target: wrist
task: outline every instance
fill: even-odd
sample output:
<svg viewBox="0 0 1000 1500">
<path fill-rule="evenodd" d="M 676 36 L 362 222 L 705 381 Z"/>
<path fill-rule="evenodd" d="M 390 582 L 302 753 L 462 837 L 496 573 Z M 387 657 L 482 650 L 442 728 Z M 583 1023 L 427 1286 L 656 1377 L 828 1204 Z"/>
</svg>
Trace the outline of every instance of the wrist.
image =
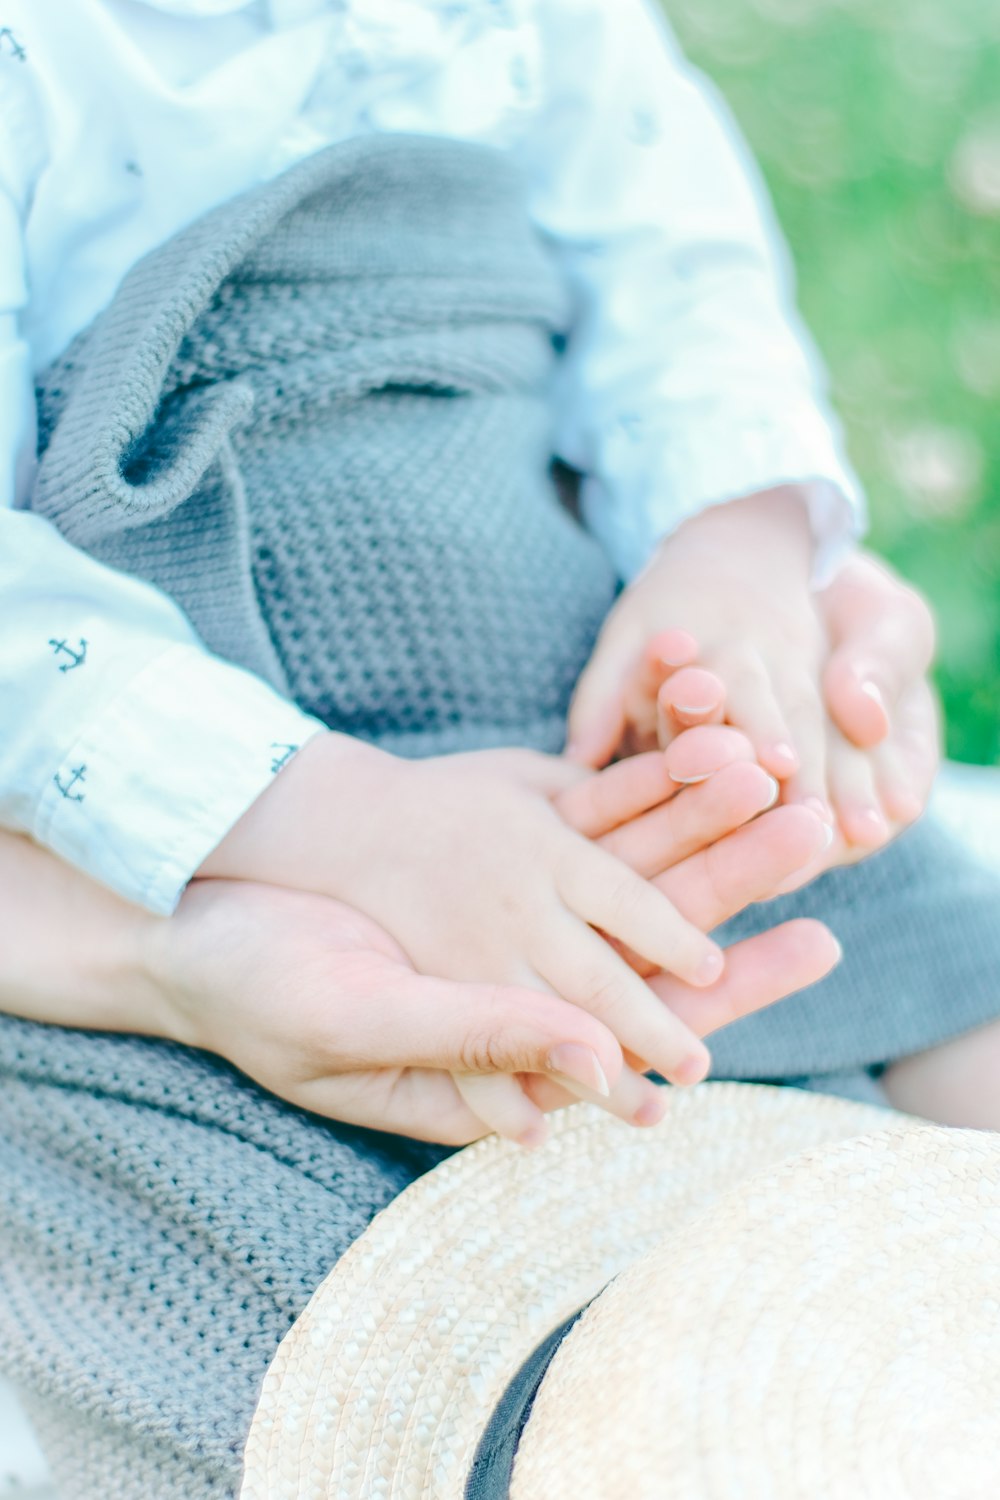
<svg viewBox="0 0 1000 1500">
<path fill-rule="evenodd" d="M 149 936 L 163 921 L 122 899 L 23 837 L 0 833 L 0 881 L 8 893 L 8 921 L 0 935 L 0 1009 L 45 1023 L 89 1029 L 162 1035 L 166 1017 L 144 956 Z"/>
<path fill-rule="evenodd" d="M 747 557 L 754 557 L 769 576 L 798 579 L 807 585 L 812 573 L 815 549 L 808 497 L 801 486 L 787 484 L 710 507 L 685 521 L 662 546 L 670 548 L 674 560 L 679 552 L 693 557 L 707 552 L 717 564 L 729 553 L 745 564 Z"/>
<path fill-rule="evenodd" d="M 198 877 L 246 880 L 333 895 L 340 894 L 339 875 L 346 878 L 373 820 L 377 820 L 384 795 L 408 763 L 349 736 L 327 732 L 310 739 L 244 814 L 198 870 Z"/>
</svg>

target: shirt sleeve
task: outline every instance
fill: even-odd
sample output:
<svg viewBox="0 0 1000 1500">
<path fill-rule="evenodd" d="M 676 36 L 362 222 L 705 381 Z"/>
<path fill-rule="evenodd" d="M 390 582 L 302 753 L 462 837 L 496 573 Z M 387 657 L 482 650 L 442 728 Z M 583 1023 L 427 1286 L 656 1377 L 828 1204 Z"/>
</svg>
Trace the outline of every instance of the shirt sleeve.
<svg viewBox="0 0 1000 1500">
<path fill-rule="evenodd" d="M 726 109 L 709 84 L 689 67 L 660 16 L 646 0 L 541 0 L 543 102 L 524 148 L 535 220 L 561 261 L 575 299 L 574 322 L 558 380 L 556 402 L 558 455 L 583 474 L 583 516 L 627 579 L 643 566 L 655 544 L 687 517 L 709 506 L 782 483 L 802 484 L 806 493 L 817 544 L 816 572 L 828 572 L 838 554 L 864 529 L 864 498 L 844 455 L 839 427 L 827 404 L 822 364 L 794 309 L 790 264 L 760 177 Z"/>
<path fill-rule="evenodd" d="M 34 397 L 28 352 L 18 332 L 18 315 L 26 300 L 20 208 L 3 186 L 0 161 L 0 824 L 27 834 L 100 882 L 155 912 L 169 913 L 198 866 L 298 748 L 323 727 L 252 676 L 208 654 L 179 608 L 153 588 L 103 566 L 72 547 L 47 521 L 14 505 L 30 486 L 34 457 Z"/>
</svg>

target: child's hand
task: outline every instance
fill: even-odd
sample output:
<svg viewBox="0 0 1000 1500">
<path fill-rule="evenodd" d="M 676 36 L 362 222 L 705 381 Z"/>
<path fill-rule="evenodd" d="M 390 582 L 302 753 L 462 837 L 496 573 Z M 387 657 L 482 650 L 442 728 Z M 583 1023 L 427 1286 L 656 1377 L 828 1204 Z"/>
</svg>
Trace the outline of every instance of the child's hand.
<svg viewBox="0 0 1000 1500">
<path fill-rule="evenodd" d="M 569 718 L 569 754 L 597 766 L 622 749 L 647 748 L 651 729 L 662 739 L 682 723 L 721 716 L 749 737 L 760 765 L 786 783 L 786 799 L 812 803 L 826 817 L 825 716 L 820 685 L 824 649 L 823 634 L 810 590 L 811 544 L 805 503 L 793 491 L 778 490 L 717 507 L 689 520 L 660 548 L 650 565 L 622 595 L 607 621 L 575 695 Z M 696 656 L 700 669 L 687 668 Z M 650 655 L 650 644 L 663 660 Z"/>
<path fill-rule="evenodd" d="M 864 553 L 853 554 L 826 589 L 811 599 L 801 586 L 801 570 L 784 548 L 777 551 L 793 583 L 778 605 L 760 597 L 759 554 L 729 514 L 735 507 L 721 507 L 716 526 L 743 539 L 746 547 L 720 546 L 715 556 L 726 562 L 723 573 L 696 547 L 666 545 L 650 569 L 624 595 L 581 682 L 570 718 L 570 740 L 578 757 L 598 765 L 612 753 L 667 743 L 685 724 L 731 719 L 750 732 L 763 763 L 785 779 L 784 800 L 811 800 L 818 811 L 830 806 L 841 836 L 827 857 L 828 863 L 871 851 L 920 814 L 925 805 L 938 761 L 938 732 L 935 702 L 925 676 L 933 651 L 933 621 L 925 603 L 885 567 Z M 694 588 L 701 594 L 701 612 L 716 601 L 719 618 L 728 622 L 737 647 L 723 650 L 702 650 L 691 632 L 663 625 L 678 618 L 673 602 Z M 795 775 L 782 768 L 794 764 L 775 739 L 775 704 L 796 732 L 789 740 L 800 766 Z M 780 690 L 761 682 L 760 666 L 770 661 Z M 763 706 L 758 716 L 747 702 L 748 685 L 759 689 Z M 742 568 L 755 570 L 753 586 L 738 586 L 734 576 Z M 630 660 L 613 692 L 609 681 L 628 652 Z M 761 520 L 759 496 L 739 518 Z M 730 679 L 742 670 L 748 675 L 734 697 Z M 697 658 L 716 668 L 718 677 L 690 664 Z M 689 576 L 685 587 L 675 576 L 682 562 Z M 782 621 L 786 642 L 776 639 L 774 626 Z M 640 642 L 637 632 L 645 627 L 651 633 Z M 685 622 L 699 612 L 690 604 Z"/>
<path fill-rule="evenodd" d="M 609 1029 L 582 1009 L 531 987 L 460 983 L 418 975 L 397 943 L 367 917 L 327 898 L 241 881 L 194 881 L 172 918 L 157 918 L 127 903 L 21 836 L 0 832 L 0 883 L 7 894 L 7 921 L 0 936 L 0 1008 L 42 1022 L 158 1036 L 217 1053 L 282 1098 L 310 1111 L 371 1128 L 460 1146 L 491 1128 L 467 1102 L 455 1077 L 498 1079 L 512 1088 L 499 1128 L 531 1145 L 545 1132 L 541 1112 L 573 1099 L 563 1084 L 607 1077 L 609 1092 L 590 1095 L 621 1118 L 643 1125 L 661 1118 L 664 1092 L 623 1064 L 621 1050 Z M 733 764 L 717 778 L 717 796 L 708 799 L 706 783 L 626 826 L 620 824 L 626 795 L 632 807 L 659 798 L 663 756 L 655 767 L 633 761 L 627 787 L 620 776 L 593 795 L 574 787 L 571 813 L 615 834 L 646 868 L 657 869 L 672 847 L 680 853 L 761 807 L 773 790 L 762 772 L 750 763 Z M 836 960 L 836 944 L 820 923 L 798 921 L 734 947 L 722 982 L 705 992 L 654 978 L 653 992 L 701 1036 L 822 976 Z M 674 868 L 698 926 L 711 923 L 729 903 L 755 898 L 746 860 L 721 841 L 709 870 L 688 857 Z M 744 836 L 760 838 L 770 817 L 776 821 L 751 863 L 790 872 L 808 850 L 810 831 L 787 823 L 804 814 L 784 809 L 758 820 Z"/>
<path fill-rule="evenodd" d="M 470 754 L 409 763 L 333 734 L 311 740 L 205 864 L 201 874 L 249 879 L 329 895 L 366 913 L 397 940 L 419 972 L 442 979 L 534 987 L 575 1003 L 609 1027 L 622 1046 L 676 1083 L 691 1083 L 704 1076 L 710 1059 L 701 1041 L 663 1005 L 601 933 L 692 986 L 705 987 L 719 978 L 724 962 L 719 948 L 646 879 L 563 821 L 549 799 L 581 778 L 581 771 L 556 758 L 525 752 Z"/>
<path fill-rule="evenodd" d="M 813 867 L 830 840 L 830 829 L 806 808 L 768 810 L 778 796 L 778 783 L 752 761 L 752 749 L 744 738 L 726 727 L 691 729 L 666 751 L 632 757 L 557 793 L 552 801 L 565 820 L 651 880 L 702 930 L 710 930 L 753 901 L 767 899 Z M 625 953 L 635 970 L 650 980 L 650 989 L 700 1036 L 821 978 L 835 962 L 836 944 L 819 924 L 792 922 L 728 949 L 725 975 L 708 990 L 694 989 L 655 970 L 637 955 Z M 558 1084 L 551 1078 L 472 1074 L 455 1078 L 463 1098 L 483 1122 L 499 1133 L 521 1140 L 531 1128 L 525 1097 L 546 1108 L 585 1097 L 631 1123 L 654 1124 L 665 1106 L 662 1095 L 649 1095 L 640 1076 L 651 1063 L 626 1049 L 624 1066 L 609 1094 L 581 1086 L 581 1076 Z M 695 784 L 682 789 L 679 771 Z"/>
</svg>

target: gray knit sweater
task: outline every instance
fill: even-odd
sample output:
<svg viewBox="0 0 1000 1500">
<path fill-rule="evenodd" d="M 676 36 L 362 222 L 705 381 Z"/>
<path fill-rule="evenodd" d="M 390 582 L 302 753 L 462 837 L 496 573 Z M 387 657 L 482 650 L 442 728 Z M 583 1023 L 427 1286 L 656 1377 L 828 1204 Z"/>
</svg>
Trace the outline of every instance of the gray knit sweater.
<svg viewBox="0 0 1000 1500">
<path fill-rule="evenodd" d="M 42 461 L 32 505 L 94 556 L 159 584 L 180 603 L 212 650 L 262 675 L 332 726 L 404 753 L 429 753 L 516 741 L 555 751 L 563 743 L 565 707 L 616 587 L 613 572 L 597 546 L 562 510 L 550 478 L 550 417 L 545 396 L 567 310 L 561 286 L 528 219 L 518 176 L 506 158 L 485 148 L 425 138 L 376 137 L 333 146 L 271 183 L 218 208 L 133 268 L 111 306 L 39 383 Z"/>
<path fill-rule="evenodd" d="M 547 480 L 546 380 L 565 309 L 508 167 L 491 152 L 431 141 L 376 139 L 336 148 L 195 225 L 135 269 L 106 314 L 41 383 L 42 464 L 35 505 L 92 552 L 162 583 L 189 610 L 210 646 L 266 675 L 333 724 L 399 748 L 431 751 L 499 740 L 557 746 L 567 697 L 614 587 L 601 555 L 559 509 Z M 228 1500 L 238 1491 L 241 1449 L 262 1377 L 279 1339 L 330 1267 L 384 1205 L 442 1152 L 338 1125 L 283 1104 L 215 1058 L 144 1038 L 79 1033 L 0 1016 L 0 1363 L 28 1390 L 66 1500 Z M 825 984 L 726 1030 L 713 1045 L 719 1075 L 769 1079 L 805 1075 L 814 1087 L 870 1088 L 870 1068 L 995 1017 L 1000 950 L 997 883 L 929 829 L 919 829 L 878 858 L 737 920 L 739 936 L 794 915 L 824 916 L 844 942 L 847 961 Z"/>
</svg>

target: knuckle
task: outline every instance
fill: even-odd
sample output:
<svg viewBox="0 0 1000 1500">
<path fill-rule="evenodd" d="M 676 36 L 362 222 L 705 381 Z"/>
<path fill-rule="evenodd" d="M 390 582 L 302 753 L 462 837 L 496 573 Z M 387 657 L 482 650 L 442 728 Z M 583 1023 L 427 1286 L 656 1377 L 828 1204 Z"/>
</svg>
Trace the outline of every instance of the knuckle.
<svg viewBox="0 0 1000 1500">
<path fill-rule="evenodd" d="M 503 1072 L 531 1071 L 535 1064 L 530 1047 L 507 1026 L 500 1024 L 492 1026 L 481 1025 L 470 1030 L 463 1039 L 459 1052 L 459 1066 L 461 1071 L 477 1074 L 489 1074 Z"/>
<path fill-rule="evenodd" d="M 589 1007 L 605 1021 L 615 1031 L 618 1019 L 630 1008 L 631 997 L 631 987 L 621 977 L 603 972 L 593 972 L 587 978 L 584 988 L 588 998 Z"/>
<path fill-rule="evenodd" d="M 630 930 L 643 916 L 646 908 L 645 887 L 637 881 L 626 875 L 612 881 L 606 891 L 605 907 L 607 924 L 616 936 L 620 936 L 619 928 L 624 926 Z"/>
</svg>

